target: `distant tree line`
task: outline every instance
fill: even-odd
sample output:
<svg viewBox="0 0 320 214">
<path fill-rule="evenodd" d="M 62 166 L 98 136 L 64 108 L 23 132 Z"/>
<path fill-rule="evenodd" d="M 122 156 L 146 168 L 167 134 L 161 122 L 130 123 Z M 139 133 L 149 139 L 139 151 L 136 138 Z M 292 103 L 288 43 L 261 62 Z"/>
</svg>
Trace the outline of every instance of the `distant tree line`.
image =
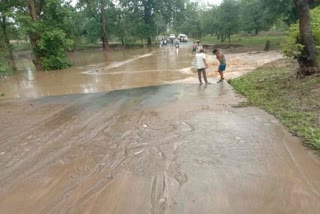
<svg viewBox="0 0 320 214">
<path fill-rule="evenodd" d="M 223 0 L 220 6 L 212 5 L 201 5 L 195 1 L 185 0 L 78 0 L 76 5 L 72 6 L 70 0 L 1 0 L 0 9 L 0 73 L 4 73 L 14 68 L 13 48 L 9 40 L 27 40 L 32 48 L 35 67 L 39 70 L 47 70 L 62 69 L 71 65 L 67 56 L 68 51 L 73 50 L 82 45 L 100 42 L 103 49 L 108 50 L 110 40 L 119 41 L 124 45 L 129 45 L 139 40 L 151 46 L 157 35 L 171 33 L 184 33 L 195 38 L 199 38 L 203 35 L 211 34 L 218 37 L 221 41 L 230 40 L 232 35 L 240 31 L 256 35 L 261 31 L 270 29 L 271 27 L 280 23 L 287 27 L 297 22 L 299 15 L 300 2 L 305 2 L 309 8 L 313 8 L 320 4 L 318 0 Z"/>
</svg>

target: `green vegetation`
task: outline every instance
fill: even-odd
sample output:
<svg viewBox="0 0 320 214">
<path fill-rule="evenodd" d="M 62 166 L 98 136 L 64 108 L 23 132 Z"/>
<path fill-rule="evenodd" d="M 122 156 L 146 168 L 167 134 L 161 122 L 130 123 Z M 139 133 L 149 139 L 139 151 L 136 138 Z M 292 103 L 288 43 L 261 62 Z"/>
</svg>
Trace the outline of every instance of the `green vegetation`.
<svg viewBox="0 0 320 214">
<path fill-rule="evenodd" d="M 6 63 L 7 62 L 0 62 L 0 77 L 7 76 L 12 74 L 12 70 L 10 68 Z M 4 61 L 3 59 L 2 61 Z"/>
<path fill-rule="evenodd" d="M 302 53 L 303 51 L 304 45 L 300 44 L 298 40 L 299 40 L 300 35 L 299 34 L 299 23 L 296 23 L 291 25 L 288 31 L 287 35 L 285 39 L 285 42 L 282 43 L 282 51 L 286 56 L 294 58 L 298 58 Z M 318 51 L 320 51 L 320 7 L 316 7 L 311 11 L 311 15 L 312 19 L 311 18 L 312 33 L 314 41 L 317 47 Z M 320 55 L 318 55 L 318 59 L 320 60 Z"/>
<path fill-rule="evenodd" d="M 258 50 L 263 50 L 264 47 L 267 40 L 269 40 L 271 44 L 271 49 L 276 50 L 280 49 L 280 44 L 285 41 L 286 37 L 286 36 L 280 33 L 275 33 L 273 34 L 265 35 L 263 34 L 255 36 L 249 35 L 234 35 L 232 38 L 231 43 L 234 44 L 238 44 L 247 48 L 250 49 L 250 48 Z M 209 44 L 225 44 L 225 42 L 222 42 L 215 37 L 208 36 L 204 36 L 202 39 L 202 43 Z"/>
<path fill-rule="evenodd" d="M 12 70 L 9 65 L 6 59 L 7 59 L 7 52 L 3 49 L 5 48 L 1 48 L 4 46 L 3 43 L 2 39 L 0 37 L 0 77 L 7 76 L 11 74 L 12 74 Z"/>
<path fill-rule="evenodd" d="M 320 76 L 307 77 L 302 80 L 297 80 L 293 72 L 294 69 L 292 64 L 287 61 L 281 61 L 281 66 L 265 66 L 257 70 L 239 78 L 234 79 L 230 81 L 231 85 L 240 93 L 247 97 L 248 102 L 244 105 L 253 105 L 264 109 L 282 121 L 283 124 L 288 127 L 290 131 L 303 139 L 306 143 L 308 145 L 316 149 L 320 150 Z"/>
<path fill-rule="evenodd" d="M 42 67 L 44 70 L 48 70 L 61 69 L 69 67 L 71 64 L 68 60 L 66 52 L 68 50 L 70 50 L 74 42 L 73 40 L 69 39 L 67 39 L 64 32 L 60 30 L 51 30 L 53 31 L 45 32 L 43 33 L 41 38 L 38 42 L 37 46 L 35 47 L 35 51 L 41 58 L 42 63 Z"/>
</svg>

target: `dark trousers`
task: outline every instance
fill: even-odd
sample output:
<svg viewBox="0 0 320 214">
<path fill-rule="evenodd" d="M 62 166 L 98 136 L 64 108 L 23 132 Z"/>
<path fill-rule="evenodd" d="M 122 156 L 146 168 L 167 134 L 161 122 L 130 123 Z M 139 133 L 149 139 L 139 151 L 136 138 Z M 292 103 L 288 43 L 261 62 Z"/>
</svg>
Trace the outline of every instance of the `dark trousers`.
<svg viewBox="0 0 320 214">
<path fill-rule="evenodd" d="M 197 69 L 198 73 L 199 82 L 203 82 L 201 80 L 201 71 L 205 82 L 207 82 L 206 69 L 204 68 L 200 69 Z"/>
</svg>

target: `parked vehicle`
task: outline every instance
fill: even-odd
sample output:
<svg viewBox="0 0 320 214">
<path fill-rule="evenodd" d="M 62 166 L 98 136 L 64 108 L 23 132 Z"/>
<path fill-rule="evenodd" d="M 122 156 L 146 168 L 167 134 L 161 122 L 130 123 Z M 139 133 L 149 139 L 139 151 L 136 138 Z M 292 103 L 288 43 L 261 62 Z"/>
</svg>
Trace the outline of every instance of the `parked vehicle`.
<svg viewBox="0 0 320 214">
<path fill-rule="evenodd" d="M 172 40 L 176 38 L 175 34 L 170 34 L 169 39 L 173 39 Z"/>
<path fill-rule="evenodd" d="M 182 42 L 188 42 L 188 38 L 186 34 L 179 34 L 178 37 L 179 41 Z"/>
</svg>

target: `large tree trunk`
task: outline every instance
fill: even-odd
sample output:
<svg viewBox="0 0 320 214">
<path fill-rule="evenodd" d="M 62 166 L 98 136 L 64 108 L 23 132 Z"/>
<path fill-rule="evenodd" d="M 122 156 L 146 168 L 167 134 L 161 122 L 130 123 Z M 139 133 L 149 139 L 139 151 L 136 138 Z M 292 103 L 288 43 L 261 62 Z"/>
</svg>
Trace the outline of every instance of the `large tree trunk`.
<svg viewBox="0 0 320 214">
<path fill-rule="evenodd" d="M 103 48 L 104 49 L 108 50 L 109 49 L 108 38 L 106 30 L 106 0 L 101 0 L 101 21 L 103 37 L 102 36 Z"/>
<path fill-rule="evenodd" d="M 317 51 L 316 46 L 313 39 L 312 34 L 310 22 L 310 19 L 309 4 L 312 0 L 294 0 L 296 6 L 298 10 L 299 16 L 299 21 L 300 41 L 299 41 L 303 46 L 304 44 L 304 48 L 301 54 L 298 58 L 299 68 L 299 75 L 304 76 L 306 76 L 311 75 L 315 73 L 319 70 L 319 66 L 317 60 Z"/>
<path fill-rule="evenodd" d="M 147 34 L 145 35 L 147 39 L 147 45 L 150 47 L 152 45 L 151 32 L 153 22 L 152 21 L 152 10 L 151 1 L 145 1 L 144 3 L 143 1 L 144 9 L 144 17 L 143 17 L 145 25 L 146 25 L 146 30 Z"/>
<path fill-rule="evenodd" d="M 152 40 L 150 36 L 147 38 L 147 45 L 150 47 L 152 44 Z"/>
<path fill-rule="evenodd" d="M 37 15 L 38 13 L 37 8 L 35 2 L 35 0 L 29 0 L 27 1 L 29 12 L 29 13 L 33 22 L 36 22 L 37 20 Z M 35 50 L 37 46 L 37 42 L 39 41 L 40 37 L 39 33 L 35 32 L 29 32 L 29 36 L 31 45 L 33 49 L 34 50 Z M 37 53 L 33 51 L 35 59 L 34 58 L 33 62 L 37 70 L 42 70 L 42 65 L 40 57 Z"/>
<path fill-rule="evenodd" d="M 2 16 L 1 19 L 1 26 L 4 38 L 5 46 L 6 50 L 7 49 L 9 56 L 9 61 L 10 66 L 14 71 L 16 70 L 16 66 L 14 57 L 12 47 L 10 43 L 10 40 L 8 35 L 7 28 L 6 16 Z"/>
<path fill-rule="evenodd" d="M 260 28 L 259 23 L 257 19 L 257 18 L 254 19 L 255 29 L 255 35 L 257 36 L 259 33 L 259 28 L 260 30 L 259 26 Z"/>
</svg>

